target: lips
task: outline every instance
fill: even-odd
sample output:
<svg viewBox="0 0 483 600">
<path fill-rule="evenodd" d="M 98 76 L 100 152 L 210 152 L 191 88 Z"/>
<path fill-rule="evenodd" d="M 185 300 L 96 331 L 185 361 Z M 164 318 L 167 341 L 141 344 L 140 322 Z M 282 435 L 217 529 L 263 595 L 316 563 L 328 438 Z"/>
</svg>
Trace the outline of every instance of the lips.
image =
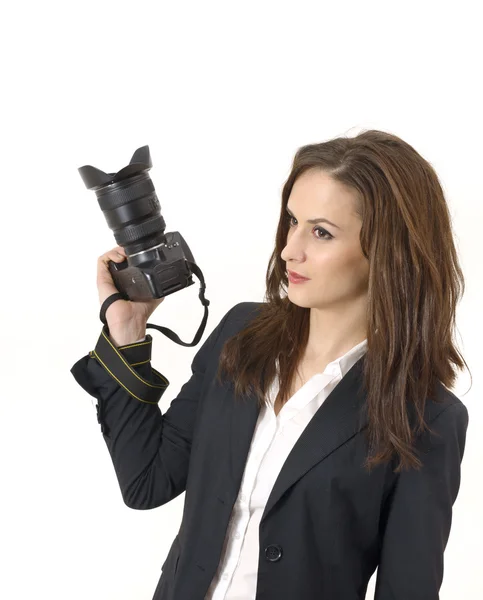
<svg viewBox="0 0 483 600">
<path fill-rule="evenodd" d="M 304 280 L 309 280 L 309 278 L 307 278 L 293 271 L 289 270 L 287 270 L 287 271 L 293 279 Z"/>
</svg>

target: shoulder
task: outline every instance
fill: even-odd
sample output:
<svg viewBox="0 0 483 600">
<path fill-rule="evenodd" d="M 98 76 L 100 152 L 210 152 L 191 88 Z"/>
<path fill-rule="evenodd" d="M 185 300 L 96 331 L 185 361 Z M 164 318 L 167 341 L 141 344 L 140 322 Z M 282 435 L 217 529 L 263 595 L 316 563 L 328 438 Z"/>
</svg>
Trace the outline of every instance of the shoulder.
<svg viewBox="0 0 483 600">
<path fill-rule="evenodd" d="M 464 436 L 468 427 L 469 415 L 466 405 L 452 391 L 447 388 L 439 381 L 436 387 L 436 398 L 428 398 L 425 407 L 425 421 L 431 428 L 435 427 L 451 435 L 451 433 Z"/>
<path fill-rule="evenodd" d="M 256 317 L 260 310 L 265 304 L 261 302 L 240 302 L 231 308 L 228 314 L 227 325 L 236 327 L 245 326 L 251 320 Z"/>
<path fill-rule="evenodd" d="M 212 335 L 216 336 L 218 342 L 223 342 L 245 328 L 252 319 L 257 315 L 259 310 L 264 304 L 259 302 L 240 302 L 227 311 L 217 326 Z"/>
<path fill-rule="evenodd" d="M 259 308 L 265 303 L 255 302 L 240 302 L 235 305 L 226 312 L 208 337 L 204 342 L 198 353 L 202 355 L 209 351 L 210 355 L 210 360 L 217 361 L 222 347 L 227 340 L 235 335 L 246 327 L 250 320 L 254 318 L 258 313 Z"/>
</svg>

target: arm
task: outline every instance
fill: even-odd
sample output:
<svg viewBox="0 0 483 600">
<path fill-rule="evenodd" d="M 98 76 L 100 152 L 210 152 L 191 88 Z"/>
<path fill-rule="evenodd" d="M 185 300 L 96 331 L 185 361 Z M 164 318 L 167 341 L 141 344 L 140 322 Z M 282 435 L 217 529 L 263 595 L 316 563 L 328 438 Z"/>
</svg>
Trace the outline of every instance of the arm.
<svg viewBox="0 0 483 600">
<path fill-rule="evenodd" d="M 223 318 L 195 355 L 191 365 L 192 374 L 166 412 L 162 414 L 157 404 L 150 404 L 137 400 L 112 378 L 90 353 L 74 364 L 71 371 L 79 385 L 98 400 L 107 432 L 103 436 L 110 453 L 125 504 L 133 509 L 148 509 L 163 505 L 185 491 L 191 447 L 199 402 L 207 361 L 234 306 Z M 152 338 L 148 336 L 148 342 L 118 348 L 132 367 L 146 380 L 159 383 L 159 377 L 170 383 L 160 374 L 155 376 L 150 362 Z"/>
<path fill-rule="evenodd" d="M 452 507 L 458 494 L 460 483 L 460 467 L 464 451 L 468 421 L 468 411 L 462 403 L 455 403 L 442 410 L 429 425 L 438 435 L 422 434 L 417 443 L 418 456 L 423 464 L 421 470 L 402 471 L 386 507 L 381 523 L 382 535 L 382 548 L 376 583 L 375 600 L 438 600 L 443 576 L 443 555 L 449 536 L 452 518 Z"/>
</svg>

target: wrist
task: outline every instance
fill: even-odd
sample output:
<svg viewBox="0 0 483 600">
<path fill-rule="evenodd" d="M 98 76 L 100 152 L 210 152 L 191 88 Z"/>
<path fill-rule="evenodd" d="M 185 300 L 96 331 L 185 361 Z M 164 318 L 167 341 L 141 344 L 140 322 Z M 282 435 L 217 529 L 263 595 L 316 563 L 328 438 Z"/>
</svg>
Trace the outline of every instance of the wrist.
<svg viewBox="0 0 483 600">
<path fill-rule="evenodd" d="M 130 323 L 126 325 L 109 327 L 109 338 L 114 345 L 118 347 L 134 343 L 146 336 L 146 323 Z"/>
</svg>

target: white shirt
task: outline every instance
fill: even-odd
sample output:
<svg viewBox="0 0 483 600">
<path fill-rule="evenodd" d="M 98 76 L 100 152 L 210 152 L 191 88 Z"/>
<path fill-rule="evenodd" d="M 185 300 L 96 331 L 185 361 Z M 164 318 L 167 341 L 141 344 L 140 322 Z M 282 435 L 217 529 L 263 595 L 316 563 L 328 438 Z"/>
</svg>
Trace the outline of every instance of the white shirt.
<svg viewBox="0 0 483 600">
<path fill-rule="evenodd" d="M 269 407 L 262 405 L 254 432 L 237 500 L 233 508 L 218 568 L 209 588 L 204 600 L 247 600 L 254 599 L 256 595 L 257 574 L 259 557 L 259 524 L 271 491 L 282 467 L 294 445 L 313 416 L 329 394 L 366 350 L 367 338 L 342 356 L 328 364 L 323 372 L 315 375 L 302 386 L 282 407 L 276 416 L 273 405 L 279 389 L 278 377 L 275 378 L 268 392 Z"/>
</svg>

